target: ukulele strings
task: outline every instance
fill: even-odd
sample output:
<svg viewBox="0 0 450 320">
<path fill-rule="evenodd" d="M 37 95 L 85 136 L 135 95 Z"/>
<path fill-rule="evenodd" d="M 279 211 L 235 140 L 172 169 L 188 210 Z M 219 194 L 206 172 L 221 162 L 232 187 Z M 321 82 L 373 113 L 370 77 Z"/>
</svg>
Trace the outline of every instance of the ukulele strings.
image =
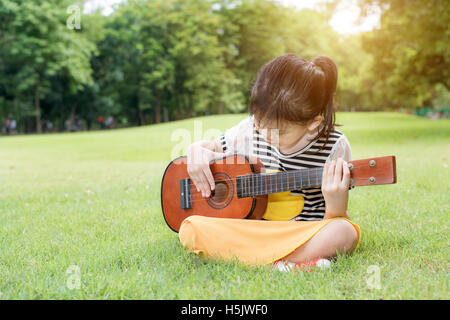
<svg viewBox="0 0 450 320">
<path fill-rule="evenodd" d="M 194 189 L 191 193 L 191 202 L 202 201 L 206 200 L 207 199 L 211 197 L 204 197 L 201 193 L 201 191 L 197 191 Z M 354 166 L 353 169 L 367 166 L 365 165 L 360 165 L 358 166 Z M 283 183 L 278 184 L 278 182 L 277 181 L 276 186 L 281 188 L 283 185 Z M 363 180 L 364 181 L 369 180 L 369 178 L 359 178 L 359 180 Z M 248 198 L 261 196 L 263 195 L 255 195 L 253 196 L 248 196 Z M 194 186 L 195 188 L 195 183 L 189 183 L 188 186 Z M 238 179 L 236 178 L 231 178 L 233 179 L 226 180 L 227 181 L 232 180 L 230 181 L 234 181 Z M 236 189 L 233 192 L 233 196 L 238 193 Z M 220 179 L 218 180 L 214 180 L 215 182 L 220 181 L 224 181 L 224 180 Z M 266 196 L 266 193 L 262 194 Z M 290 171 L 285 171 L 288 172 Z"/>
<path fill-rule="evenodd" d="M 287 174 L 292 172 L 294 171 L 283 171 L 285 172 L 271 173 L 266 173 L 254 174 L 259 176 L 259 175 L 263 176 L 270 175 L 274 175 L 282 173 L 287 173 Z M 214 180 L 214 182 L 223 181 L 233 181 L 233 182 L 237 180 L 237 178 L 231 178 L 226 180 L 222 179 Z M 357 166 L 354 166 L 353 169 L 354 169 L 366 166 L 367 165 L 361 165 Z M 188 183 L 188 186 L 196 185 L 194 183 Z M 249 176 L 253 174 L 249 174 L 250 175 L 243 175 L 245 176 Z M 280 186 L 283 184 L 278 184 L 276 185 Z M 294 178 L 296 178 L 296 176 L 294 173 Z M 315 171 L 314 169 L 312 170 L 310 169 L 308 170 Z M 322 167 L 318 169 L 323 169 Z M 188 178 L 191 180 L 193 179 Z M 367 180 L 369 179 L 367 178 L 366 178 Z"/>
<path fill-rule="evenodd" d="M 195 194 L 196 194 L 200 195 L 201 200 L 206 199 L 206 198 L 199 194 L 201 194 L 201 191 L 192 191 L 192 195 L 195 196 Z M 284 185 L 283 182 L 280 181 L 280 183 L 277 182 L 275 185 L 277 186 L 275 187 L 280 187 L 280 188 Z M 363 167 L 367 165 L 360 165 L 358 166 L 354 166 L 353 169 Z M 230 181 L 234 181 L 233 182 L 237 180 L 237 178 L 232 178 L 230 179 L 224 181 Z M 369 180 L 369 178 L 358 178 L 361 180 L 366 181 L 364 180 Z M 188 186 L 192 186 L 196 187 L 194 183 L 189 183 Z M 223 181 L 225 180 L 222 179 L 217 179 L 219 180 L 214 180 L 214 182 Z M 287 173 L 293 171 L 284 171 Z M 267 175 L 273 174 L 277 174 L 275 173 L 270 173 Z M 263 174 L 257 174 L 260 175 L 265 175 Z"/>
</svg>

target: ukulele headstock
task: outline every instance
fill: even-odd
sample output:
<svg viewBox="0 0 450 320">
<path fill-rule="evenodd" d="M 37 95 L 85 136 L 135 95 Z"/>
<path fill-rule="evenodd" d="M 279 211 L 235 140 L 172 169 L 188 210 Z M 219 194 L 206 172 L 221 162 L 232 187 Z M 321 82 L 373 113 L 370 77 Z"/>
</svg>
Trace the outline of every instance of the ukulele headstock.
<svg viewBox="0 0 450 320">
<path fill-rule="evenodd" d="M 388 184 L 394 184 L 397 182 L 396 169 L 396 161 L 395 156 L 386 156 L 382 157 L 370 158 L 361 160 L 349 161 L 348 164 L 350 171 L 350 187 L 357 186 L 379 185 Z"/>
</svg>

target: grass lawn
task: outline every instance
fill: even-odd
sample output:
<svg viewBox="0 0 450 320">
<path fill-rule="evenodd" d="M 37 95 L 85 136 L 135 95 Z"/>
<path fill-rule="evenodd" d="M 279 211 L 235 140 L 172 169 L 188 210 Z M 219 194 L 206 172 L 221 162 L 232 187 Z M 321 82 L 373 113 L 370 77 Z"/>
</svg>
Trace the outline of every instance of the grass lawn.
<svg viewBox="0 0 450 320">
<path fill-rule="evenodd" d="M 339 129 L 347 135 L 352 146 L 353 160 L 373 156 L 396 155 L 398 183 L 394 185 L 355 188 L 350 193 L 349 214 L 362 230 L 361 243 L 355 254 L 333 261 L 331 272 L 292 274 L 273 272 L 267 267 L 247 267 L 234 262 L 205 262 L 182 248 L 177 235 L 166 226 L 160 207 L 160 184 L 163 171 L 173 155 L 171 150 L 180 142 L 171 140 L 174 130 L 184 128 L 194 134 L 194 120 L 201 121 L 204 130 L 215 128 L 222 131 L 243 119 L 245 115 L 212 116 L 138 128 L 82 133 L 4 137 L 0 137 L 0 299 L 449 299 L 449 257 L 450 179 L 448 166 L 450 161 L 450 121 L 444 120 L 434 121 L 396 113 L 339 113 L 337 122 L 343 124 Z M 379 288 L 369 285 L 378 276 L 372 270 L 379 270 Z M 81 281 L 78 289 L 76 278 Z"/>
</svg>

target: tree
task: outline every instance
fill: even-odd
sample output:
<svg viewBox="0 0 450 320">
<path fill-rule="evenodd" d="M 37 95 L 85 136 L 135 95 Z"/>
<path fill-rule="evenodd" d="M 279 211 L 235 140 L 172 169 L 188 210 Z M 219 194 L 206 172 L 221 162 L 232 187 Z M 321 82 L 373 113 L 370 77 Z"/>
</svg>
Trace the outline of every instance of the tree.
<svg viewBox="0 0 450 320">
<path fill-rule="evenodd" d="M 66 23 L 68 15 L 66 10 L 72 2 L 55 0 L 17 1 L 1 0 L 0 20 L 9 22 L 4 25 L 3 34 L 7 34 L 2 39 L 4 57 L 8 62 L 8 70 L 14 70 L 14 76 L 10 79 L 14 87 L 14 95 L 18 96 L 32 93 L 35 108 L 36 128 L 37 132 L 41 133 L 41 101 L 49 92 L 51 78 L 59 74 L 64 74 L 69 84 L 70 90 L 74 92 L 92 83 L 90 63 L 90 58 L 96 46 L 74 30 L 68 29 Z"/>
<path fill-rule="evenodd" d="M 399 106 L 406 106 L 415 107 L 430 103 L 438 84 L 450 91 L 450 53 L 447 47 L 450 42 L 450 8 L 446 1 L 436 0 L 361 0 L 360 5 L 367 12 L 371 7 L 376 6 L 382 9 L 381 22 L 380 28 L 364 35 L 364 47 L 374 58 L 374 71 L 378 80 L 377 86 L 379 90 L 383 91 L 385 99 L 383 103 Z"/>
<path fill-rule="evenodd" d="M 150 4 L 151 21 L 156 21 L 165 28 L 169 45 L 168 53 L 174 63 L 174 84 L 173 88 L 176 99 L 176 107 L 188 116 L 205 112 L 222 112 L 226 109 L 231 110 L 241 109 L 241 103 L 242 98 L 239 89 L 240 82 L 232 70 L 228 69 L 225 60 L 229 49 L 220 42 L 220 37 L 223 32 L 223 28 L 226 23 L 218 10 L 214 9 L 214 3 L 210 1 L 194 0 L 188 2 L 180 0 L 173 0 L 169 1 L 155 1 Z M 162 21 L 163 16 L 166 20 Z"/>
</svg>

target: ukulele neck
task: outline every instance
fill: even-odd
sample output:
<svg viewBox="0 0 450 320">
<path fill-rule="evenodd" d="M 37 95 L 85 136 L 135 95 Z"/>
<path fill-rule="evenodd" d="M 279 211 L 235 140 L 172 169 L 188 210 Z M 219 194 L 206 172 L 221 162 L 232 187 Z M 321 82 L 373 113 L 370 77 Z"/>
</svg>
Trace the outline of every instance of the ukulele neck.
<svg viewBox="0 0 450 320">
<path fill-rule="evenodd" d="M 265 174 L 251 174 L 237 177 L 236 182 L 237 196 L 240 198 L 251 197 L 287 191 L 298 190 L 308 188 L 321 186 L 322 182 L 323 167 L 316 167 L 318 168 L 296 170 L 292 171 L 281 172 Z"/>
</svg>

